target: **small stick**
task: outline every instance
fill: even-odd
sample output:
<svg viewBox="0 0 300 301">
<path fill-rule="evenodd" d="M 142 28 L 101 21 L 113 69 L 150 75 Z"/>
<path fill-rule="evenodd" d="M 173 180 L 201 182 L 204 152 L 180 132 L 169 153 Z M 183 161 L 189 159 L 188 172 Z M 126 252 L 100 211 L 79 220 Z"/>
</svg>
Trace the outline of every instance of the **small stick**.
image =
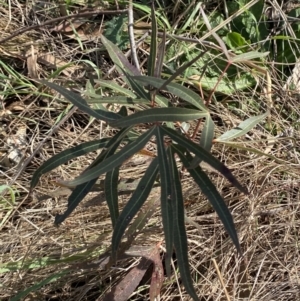
<svg viewBox="0 0 300 301">
<path fill-rule="evenodd" d="M 230 298 L 225 285 L 223 279 L 223 278 L 218 267 L 217 263 L 215 259 L 212 259 L 213 262 L 216 270 L 217 272 L 218 277 L 222 286 L 224 290 L 227 301 L 230 301 Z"/>
<path fill-rule="evenodd" d="M 133 62 L 136 68 L 140 71 L 140 68 L 138 59 L 136 51 L 136 47 L 134 35 L 134 24 L 133 9 L 132 0 L 129 1 L 128 12 L 128 31 L 131 49 L 131 53 Z"/>
</svg>

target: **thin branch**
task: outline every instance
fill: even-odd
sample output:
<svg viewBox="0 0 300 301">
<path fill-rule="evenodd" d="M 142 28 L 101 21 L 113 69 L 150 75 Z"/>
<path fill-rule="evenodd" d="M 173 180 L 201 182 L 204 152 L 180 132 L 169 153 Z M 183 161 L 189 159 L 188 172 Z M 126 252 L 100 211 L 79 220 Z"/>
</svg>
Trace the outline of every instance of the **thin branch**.
<svg viewBox="0 0 300 301">
<path fill-rule="evenodd" d="M 133 9 L 132 0 L 129 1 L 128 12 L 128 31 L 131 49 L 132 59 L 134 64 L 136 68 L 140 71 L 140 67 L 136 51 L 136 46 L 134 36 L 134 26 Z"/>
<path fill-rule="evenodd" d="M 80 12 L 75 14 L 71 14 L 67 16 L 63 16 L 49 20 L 41 24 L 34 25 L 22 28 L 15 31 L 10 35 L 0 40 L 0 44 L 8 41 L 19 35 L 29 31 L 44 27 L 51 24 L 56 23 L 70 19 L 74 18 L 75 19 L 82 17 L 97 15 L 107 15 L 122 14 L 127 13 L 127 9 L 124 9 L 120 10 L 105 10 L 107 11 L 99 10 Z"/>
</svg>

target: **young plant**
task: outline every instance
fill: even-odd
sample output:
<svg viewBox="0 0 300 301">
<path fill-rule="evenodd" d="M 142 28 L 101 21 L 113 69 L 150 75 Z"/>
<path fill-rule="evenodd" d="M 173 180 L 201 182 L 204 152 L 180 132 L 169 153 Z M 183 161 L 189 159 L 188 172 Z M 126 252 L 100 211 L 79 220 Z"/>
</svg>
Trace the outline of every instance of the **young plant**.
<svg viewBox="0 0 300 301">
<path fill-rule="evenodd" d="M 164 55 L 165 35 L 157 46 L 157 28 L 155 20 L 154 9 L 152 9 L 152 31 L 150 53 L 148 68 L 148 75 L 142 75 L 138 69 L 131 65 L 120 49 L 102 35 L 101 39 L 117 69 L 127 84 L 128 89 L 118 86 L 115 82 L 100 80 L 102 86 L 109 87 L 113 89 L 124 96 L 99 97 L 89 84 L 91 102 L 100 104 L 102 109 L 92 109 L 86 100 L 77 94 L 53 83 L 42 81 L 47 86 L 59 92 L 74 105 L 92 117 L 106 122 L 108 126 L 115 128 L 117 132 L 113 137 L 90 141 L 66 150 L 54 156 L 37 169 L 33 176 L 31 184 L 31 191 L 37 185 L 41 176 L 70 160 L 96 150 L 102 149 L 101 153 L 96 157 L 92 164 L 85 169 L 79 177 L 69 181 L 60 181 L 61 185 L 74 189 L 69 197 L 67 210 L 61 215 L 56 216 L 55 223 L 60 224 L 67 218 L 89 192 L 101 175 L 105 174 L 105 182 L 104 187 L 113 227 L 113 233 L 111 246 L 112 252 L 112 260 L 116 259 L 122 238 L 129 224 L 146 201 L 159 176 L 159 184 L 161 189 L 160 202 L 166 249 L 166 266 L 167 276 L 171 274 L 171 257 L 175 248 L 178 265 L 182 281 L 187 291 L 194 300 L 199 300 L 194 288 L 189 269 L 187 237 L 186 233 L 182 187 L 179 175 L 179 168 L 175 158 L 179 158 L 181 162 L 212 205 L 220 218 L 239 253 L 242 254 L 232 216 L 222 197 L 208 176 L 199 165 L 202 160 L 218 171 L 243 193 L 247 191 L 232 174 L 230 170 L 216 158 L 210 152 L 214 135 L 214 125 L 208 109 L 201 98 L 195 92 L 173 81 L 179 73 L 184 71 L 200 57 L 204 52 L 182 67 L 167 80 L 161 78 L 161 73 Z M 118 178 L 120 169 L 123 163 L 146 146 L 150 140 L 156 142 L 157 148 L 157 155 L 152 161 L 143 175 L 131 197 L 120 213 L 118 202 Z M 198 144 L 177 130 L 179 123 L 205 119 L 200 141 Z M 241 124 L 242 129 L 237 129 L 221 139 L 232 139 L 242 135 L 262 119 L 258 118 Z M 121 110 L 117 113 L 108 110 L 101 105 L 105 103 L 122 104 Z M 166 91 L 181 100 L 179 108 L 167 98 L 162 95 L 161 91 Z M 131 115 L 127 115 L 127 106 L 138 108 Z M 138 128 L 146 129 L 142 134 Z"/>
</svg>

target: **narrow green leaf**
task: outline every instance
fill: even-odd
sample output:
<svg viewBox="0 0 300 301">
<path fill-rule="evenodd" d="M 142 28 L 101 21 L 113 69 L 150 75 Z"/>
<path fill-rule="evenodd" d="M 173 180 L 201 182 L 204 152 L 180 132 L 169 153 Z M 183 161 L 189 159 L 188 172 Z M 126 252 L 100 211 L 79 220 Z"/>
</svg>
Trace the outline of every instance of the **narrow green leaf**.
<svg viewBox="0 0 300 301">
<path fill-rule="evenodd" d="M 55 219 L 55 224 L 59 224 L 63 222 L 79 204 L 89 192 L 95 184 L 98 178 L 99 177 L 95 177 L 87 182 L 81 184 L 76 187 L 71 194 L 68 199 L 68 206 L 66 211 L 61 215 L 57 215 Z M 98 165 L 106 159 L 110 157 L 117 149 L 123 138 L 129 130 L 129 127 L 120 131 L 113 137 L 109 141 L 106 146 L 106 149 L 102 151 L 89 167 L 88 166 L 81 176 L 84 176 L 89 170 L 97 168 Z M 71 186 L 73 185 L 68 185 Z"/>
<path fill-rule="evenodd" d="M 144 99 L 138 98 L 134 98 L 123 96 L 101 97 L 103 96 L 97 95 L 99 96 L 96 96 L 87 100 L 87 102 L 92 104 L 95 103 L 108 103 L 126 105 L 131 105 L 142 104 L 149 105 L 150 103 L 149 101 Z"/>
<path fill-rule="evenodd" d="M 114 169 L 106 173 L 105 182 L 104 188 L 105 196 L 109 209 L 113 227 L 114 228 L 116 224 L 117 219 L 119 215 L 118 200 L 118 184 L 119 172 L 119 168 L 114 168 Z"/>
<path fill-rule="evenodd" d="M 134 141 L 128 144 L 124 147 L 117 153 L 109 157 L 105 160 L 100 163 L 96 166 L 90 169 L 83 174 L 73 180 L 69 181 L 61 182 L 66 186 L 76 186 L 83 183 L 87 182 L 95 178 L 97 178 L 102 174 L 111 170 L 121 165 L 125 161 L 132 157 L 136 153 L 141 150 L 150 139 L 153 134 L 155 127 L 153 127 L 138 138 Z"/>
<path fill-rule="evenodd" d="M 203 56 L 204 56 L 207 51 L 207 49 L 199 54 L 194 58 L 189 61 L 177 69 L 175 73 L 166 80 L 158 89 L 158 91 L 163 90 L 174 80 L 179 76 L 185 72 L 186 70 L 196 62 Z"/>
<path fill-rule="evenodd" d="M 137 95 L 139 97 L 150 101 L 150 94 L 149 92 L 145 90 L 143 86 L 137 83 L 130 74 L 125 71 L 123 71 L 124 76 L 125 76 L 127 81 L 133 90 Z"/>
<path fill-rule="evenodd" d="M 231 58 L 231 62 L 235 63 L 240 62 L 244 62 L 249 61 L 255 59 L 262 58 L 268 56 L 270 52 L 265 52 L 263 53 L 255 51 L 251 51 L 251 52 L 244 53 L 237 55 L 236 56 Z"/>
<path fill-rule="evenodd" d="M 116 114 L 117 113 L 109 112 L 110 111 L 97 110 L 97 112 L 89 107 L 86 101 L 79 95 L 74 92 L 73 92 L 53 83 L 43 80 L 38 80 L 42 83 L 55 90 L 65 97 L 68 100 L 74 105 L 84 112 L 97 119 L 102 120 L 106 122 L 109 122 L 120 118 L 122 117 Z"/>
<path fill-rule="evenodd" d="M 164 27 L 163 32 L 163 34 L 162 39 L 159 45 L 158 49 L 157 60 L 154 73 L 154 77 L 160 78 L 161 76 L 162 71 L 163 67 L 163 64 L 165 56 L 166 40 L 166 31 Z"/>
<path fill-rule="evenodd" d="M 204 127 L 201 134 L 200 142 L 200 146 L 202 147 L 209 152 L 210 152 L 212 146 L 212 142 L 214 137 L 214 124 L 209 113 L 208 113 L 206 118 L 205 121 Z M 191 166 L 198 166 L 202 161 L 202 159 L 195 156 L 192 162 L 191 161 Z"/>
<path fill-rule="evenodd" d="M 125 206 L 117 220 L 114 230 L 112 238 L 112 256 L 115 260 L 116 258 L 117 251 L 123 235 L 126 229 L 130 222 L 136 214 L 140 209 L 148 197 L 151 191 L 157 175 L 158 171 L 158 160 L 156 157 L 151 163 L 143 176 L 140 181 L 137 187 L 132 196 Z"/>
<path fill-rule="evenodd" d="M 155 13 L 154 1 L 152 1 L 151 6 L 151 34 L 150 51 L 148 63 L 148 75 L 153 76 L 154 76 L 155 68 L 156 64 L 157 52 L 157 23 Z"/>
<path fill-rule="evenodd" d="M 188 249 L 187 237 L 185 228 L 184 203 L 181 184 L 178 171 L 173 153 L 170 147 L 168 154 L 168 157 L 170 165 L 170 170 L 172 186 L 172 196 L 171 198 L 174 215 L 174 244 L 176 252 L 176 256 L 180 274 L 183 283 L 186 290 L 194 300 L 199 300 L 195 291 L 189 268 Z"/>
<path fill-rule="evenodd" d="M 171 273 L 171 261 L 173 250 L 173 222 L 174 216 L 172 215 L 172 211 L 170 207 L 171 198 L 171 177 L 170 172 L 167 155 L 165 148 L 163 136 L 162 131 L 158 127 L 156 132 L 157 148 L 161 185 L 161 209 L 163 226 L 165 237 L 166 250 L 165 265 L 167 276 L 170 277 Z"/>
<path fill-rule="evenodd" d="M 268 116 L 269 112 L 266 112 L 266 113 L 256 116 L 251 117 L 247 119 L 242 122 L 236 127 L 228 131 L 216 139 L 216 141 L 220 142 L 225 141 L 229 141 L 244 135 L 247 133 L 260 122 L 265 118 Z"/>
<path fill-rule="evenodd" d="M 113 90 L 115 94 L 117 92 L 125 95 L 132 98 L 135 98 L 136 96 L 131 90 L 122 87 L 114 81 L 111 81 L 99 79 L 96 79 L 94 80 L 96 84 L 100 85 L 100 88 L 109 88 Z M 88 96 L 92 96 L 90 91 L 89 93 L 87 93 Z M 98 94 L 94 94 L 98 96 L 100 95 Z"/>
<path fill-rule="evenodd" d="M 188 139 L 176 131 L 172 129 L 162 126 L 162 130 L 171 138 L 181 146 L 186 148 L 196 155 L 198 158 L 206 162 L 223 175 L 236 187 L 241 191 L 246 194 L 248 194 L 247 189 L 242 186 L 232 174 L 230 170 L 222 163 L 211 154 L 200 146 L 193 142 Z M 191 167 L 188 168 L 191 169 Z"/>
<path fill-rule="evenodd" d="M 98 178 L 95 178 L 87 182 L 77 186 L 72 192 L 68 199 L 68 204 L 67 209 L 62 215 L 58 214 L 56 215 L 55 220 L 55 224 L 58 225 L 62 223 L 74 210 L 78 205 L 90 191 L 95 184 Z"/>
<path fill-rule="evenodd" d="M 214 131 L 215 125 L 209 113 L 208 113 L 206 117 L 204 127 L 201 134 L 200 142 L 200 146 L 204 148 L 205 150 L 209 152 L 211 150 L 213 138 L 214 138 Z"/>
<path fill-rule="evenodd" d="M 169 83 L 165 88 L 165 90 L 179 97 L 185 101 L 193 105 L 199 109 L 206 112 L 208 110 L 199 95 L 196 94 L 196 93 L 189 89 L 179 84 L 175 83 Z M 145 76 L 135 76 L 132 78 L 143 83 L 146 85 L 150 85 L 158 89 L 165 83 L 165 80 L 153 77 Z"/>
<path fill-rule="evenodd" d="M 207 113 L 197 110 L 181 108 L 173 107 L 168 108 L 152 108 L 142 111 L 140 111 L 114 122 L 110 123 L 111 126 L 116 127 L 122 127 L 140 124 L 141 123 L 147 123 L 166 122 L 170 121 L 174 122 L 179 121 L 185 121 L 194 120 L 202 117 L 206 117 Z"/>
<path fill-rule="evenodd" d="M 222 197 L 219 193 L 215 186 L 199 165 L 194 169 L 189 169 L 188 171 L 209 201 L 220 218 L 226 230 L 231 238 L 239 253 L 241 254 L 240 246 L 233 219 L 231 214 L 225 203 L 224 199 Z M 176 152 L 179 156 L 181 160 L 185 167 L 188 167 L 193 159 L 189 152 L 180 150 L 179 146 L 173 145 Z"/>
<path fill-rule="evenodd" d="M 118 47 L 111 42 L 103 35 L 101 35 L 101 40 L 108 52 L 110 57 L 116 66 L 117 69 L 120 74 L 122 74 L 123 70 L 132 75 L 140 75 L 140 71 L 132 65 L 131 65 L 126 57 Z"/>
<path fill-rule="evenodd" d="M 31 181 L 31 185 L 30 189 L 32 190 L 37 184 L 39 180 L 42 175 L 73 159 L 99 149 L 105 147 L 110 138 L 103 138 L 103 139 L 92 141 L 87 142 L 63 151 L 58 154 L 53 156 L 38 168 L 34 173 Z"/>
</svg>

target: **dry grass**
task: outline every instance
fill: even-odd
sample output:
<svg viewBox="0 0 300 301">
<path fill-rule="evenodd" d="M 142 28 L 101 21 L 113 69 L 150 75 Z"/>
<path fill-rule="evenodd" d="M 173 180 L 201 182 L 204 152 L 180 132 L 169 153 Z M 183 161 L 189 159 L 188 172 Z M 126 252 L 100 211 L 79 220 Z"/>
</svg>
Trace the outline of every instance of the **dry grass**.
<svg viewBox="0 0 300 301">
<path fill-rule="evenodd" d="M 98 64 L 101 58 L 103 74 L 111 67 L 109 61 L 92 53 L 86 54 L 83 50 L 97 47 L 95 42 L 84 41 L 81 49 L 76 40 L 60 35 L 54 36 L 47 30 L 37 30 L 24 33 L 0 48 L 0 60 L 19 73 L 19 80 L 7 80 L 5 86 L 13 92 L 1 95 L 4 108 L 0 113 L 2 159 L 8 152 L 7 140 L 21 128 L 26 128 L 26 142 L 21 149 L 23 158 L 29 158 L 35 148 L 40 148 L 26 168 L 17 176 L 21 167 L 14 164 L 0 170 L 1 184 L 8 184 L 18 191 L 15 204 L 1 230 L 0 243 L 0 300 L 6 300 L 54 275 L 53 281 L 24 296 L 21 300 L 98 300 L 125 276 L 133 265 L 138 263 L 139 257 L 119 261 L 117 267 L 107 270 L 102 268 L 99 258 L 110 244 L 111 224 L 109 213 L 102 194 L 93 200 L 96 194 L 91 194 L 59 228 L 54 227 L 54 215 L 65 210 L 67 194 L 52 194 L 56 187 L 50 182 L 54 178 L 72 178 L 91 162 L 95 153 L 63 166 L 43 178 L 32 196 L 27 198 L 30 180 L 35 169 L 52 156 L 78 143 L 113 134 L 99 121 L 90 122 L 89 117 L 76 110 L 51 136 L 49 131 L 68 107 L 67 103 L 52 92 L 37 86 L 28 79 L 28 61 L 26 55 L 28 48 L 59 57 L 64 63 L 72 62 L 73 69 L 64 68 L 66 72 L 57 74 L 56 81 L 62 83 L 75 82 L 75 89 L 80 89 L 88 78 L 88 72 L 82 58 Z M 210 170 L 211 176 L 227 202 L 234 217 L 244 255 L 243 259 L 239 258 L 221 223 L 204 198 L 193 186 L 189 179 L 184 179 L 185 202 L 188 216 L 204 230 L 200 233 L 192 224 L 187 224 L 191 268 L 197 293 L 202 300 L 226 300 L 226 292 L 231 300 L 300 300 L 300 249 L 299 245 L 300 211 L 299 126 L 290 121 L 300 119 L 298 100 L 292 95 L 282 95 L 276 101 L 277 110 L 272 113 L 272 121 L 283 134 L 275 138 L 260 127 L 255 128 L 247 137 L 247 146 L 277 158 L 277 160 L 246 151 L 215 144 L 213 152 L 232 169 L 234 174 L 250 191 L 250 196 L 241 195 L 216 173 Z M 32 15 L 30 7 L 13 2 L 13 10 L 0 9 L 0 29 L 7 34 L 19 27 L 34 21 L 42 15 Z M 153 245 L 163 239 L 159 212 L 150 219 L 148 225 L 135 241 L 135 245 Z M 189 300 L 181 284 L 178 273 L 174 272 L 171 279 L 165 281 L 161 294 L 161 300 Z M 221 132 L 239 121 L 239 117 L 220 104 L 212 107 L 212 117 L 224 122 L 216 128 Z M 121 177 L 131 179 L 139 178 L 147 163 L 146 159 L 135 158 L 123 167 Z M 145 278 L 130 300 L 148 300 L 149 281 Z M 49 67 L 37 62 L 36 74 L 41 78 L 49 75 Z M 49 9 L 43 18 L 48 19 L 54 16 L 57 10 Z M 233 99 L 245 103 L 246 96 L 238 94 Z M 2 73 L 12 79 L 12 75 L 2 66 Z M 121 203 L 125 203 L 128 195 L 121 195 Z M 0 219 L 9 211 L 2 209 Z M 275 83 L 279 91 L 282 83 Z M 44 138 L 48 138 L 41 146 L 40 143 Z"/>
</svg>

